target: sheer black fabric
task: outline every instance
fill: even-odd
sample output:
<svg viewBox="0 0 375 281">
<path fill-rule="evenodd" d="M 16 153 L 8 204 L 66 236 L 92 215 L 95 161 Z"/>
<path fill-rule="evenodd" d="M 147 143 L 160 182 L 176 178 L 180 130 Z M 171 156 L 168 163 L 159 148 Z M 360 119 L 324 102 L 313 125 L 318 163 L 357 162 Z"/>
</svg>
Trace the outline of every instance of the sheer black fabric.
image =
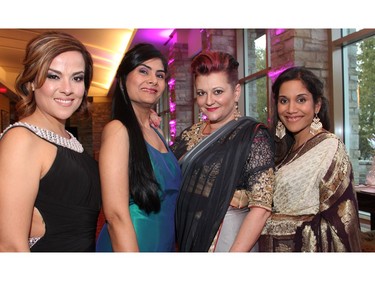
<svg viewBox="0 0 375 281">
<path fill-rule="evenodd" d="M 274 166 L 273 159 L 273 153 L 272 140 L 265 125 L 260 123 L 249 117 L 243 117 L 238 120 L 233 120 L 225 126 L 234 125 L 232 129 L 213 143 L 205 150 L 194 156 L 193 162 L 189 164 L 189 169 L 184 173 L 182 186 L 178 200 L 176 214 L 177 240 L 179 251 L 198 252 L 207 252 L 226 213 L 235 190 L 240 189 L 245 185 L 252 184 L 246 179 L 250 173 L 255 181 L 257 172 L 266 170 Z M 191 137 L 183 133 L 172 148 L 178 158 L 185 154 L 191 141 Z M 266 161 L 251 153 L 255 149 L 263 146 L 265 151 L 270 151 Z M 192 133 L 194 139 L 194 125 L 184 131 Z M 246 189 L 252 188 L 246 185 Z"/>
</svg>

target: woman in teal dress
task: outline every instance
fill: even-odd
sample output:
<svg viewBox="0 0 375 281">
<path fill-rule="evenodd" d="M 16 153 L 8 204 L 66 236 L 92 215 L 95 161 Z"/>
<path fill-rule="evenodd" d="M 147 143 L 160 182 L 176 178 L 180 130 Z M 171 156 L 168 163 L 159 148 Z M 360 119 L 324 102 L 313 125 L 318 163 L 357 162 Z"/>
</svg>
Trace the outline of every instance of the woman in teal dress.
<svg viewBox="0 0 375 281">
<path fill-rule="evenodd" d="M 112 120 L 105 127 L 102 134 L 102 141 L 99 158 L 99 165 L 101 181 L 103 204 L 103 209 L 106 221 L 98 237 L 96 251 L 101 252 L 115 251 L 126 252 L 168 252 L 175 251 L 175 232 L 174 213 L 181 180 L 181 173 L 177 160 L 169 148 L 160 130 L 150 126 L 150 111 L 163 93 L 167 84 L 167 61 L 161 53 L 150 44 L 138 44 L 126 53 L 117 71 L 112 112 Z"/>
</svg>

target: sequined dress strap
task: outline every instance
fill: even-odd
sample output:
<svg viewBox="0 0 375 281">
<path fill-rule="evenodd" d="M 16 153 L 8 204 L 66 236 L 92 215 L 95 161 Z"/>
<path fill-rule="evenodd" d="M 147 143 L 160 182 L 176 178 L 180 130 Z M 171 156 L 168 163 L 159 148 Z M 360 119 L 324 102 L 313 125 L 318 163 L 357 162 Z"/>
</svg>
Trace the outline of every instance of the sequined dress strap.
<svg viewBox="0 0 375 281">
<path fill-rule="evenodd" d="M 77 152 L 81 153 L 84 151 L 83 147 L 79 141 L 69 132 L 68 131 L 66 132 L 70 135 L 70 139 L 65 138 L 51 131 L 23 122 L 15 122 L 6 128 L 0 135 L 0 140 L 6 132 L 10 129 L 14 127 L 24 127 L 28 129 L 34 133 L 41 138 L 45 139 L 46 140 L 51 143 L 70 149 Z"/>
</svg>

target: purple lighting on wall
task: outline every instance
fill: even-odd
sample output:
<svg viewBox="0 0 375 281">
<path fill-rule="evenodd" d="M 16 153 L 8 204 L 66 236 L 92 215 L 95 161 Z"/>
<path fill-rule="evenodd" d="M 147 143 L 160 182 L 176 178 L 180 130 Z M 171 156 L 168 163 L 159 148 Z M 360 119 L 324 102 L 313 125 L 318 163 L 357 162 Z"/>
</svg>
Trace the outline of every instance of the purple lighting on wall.
<svg viewBox="0 0 375 281">
<path fill-rule="evenodd" d="M 172 40 L 176 36 L 172 36 L 174 29 L 141 29 L 136 29 L 136 33 L 132 42 L 132 46 L 133 46 L 138 43 L 149 42 L 155 45 L 158 49 L 162 50 L 162 47 L 163 49 L 165 43 Z"/>
<path fill-rule="evenodd" d="M 154 41 L 157 38 L 161 38 L 161 40 L 165 42 L 170 36 L 174 29 L 139 29 L 138 31 L 142 33 L 142 37 L 146 40 L 150 39 L 150 40 Z"/>
<path fill-rule="evenodd" d="M 165 38 L 169 38 L 172 33 L 174 30 L 175 29 L 163 29 L 165 30 L 161 30 L 159 34 L 160 36 Z"/>
<path fill-rule="evenodd" d="M 281 73 L 288 68 L 293 66 L 293 64 L 291 63 L 285 65 L 280 68 L 273 70 L 268 73 L 268 75 L 272 82 L 274 82 L 274 81 L 279 75 Z"/>
<path fill-rule="evenodd" d="M 171 140 L 168 145 L 172 145 L 174 141 L 176 134 L 176 113 L 175 115 L 176 107 L 176 103 L 174 102 L 175 94 L 175 79 L 171 78 L 168 83 L 170 91 L 169 98 L 169 107 L 170 115 L 169 128 Z"/>
<path fill-rule="evenodd" d="M 170 131 L 170 135 L 172 140 L 169 143 L 169 145 L 172 145 L 173 143 L 173 141 L 176 135 L 176 120 L 171 120 L 169 121 Z"/>
<path fill-rule="evenodd" d="M 275 35 L 279 35 L 285 31 L 285 29 L 276 29 L 275 31 Z"/>
<path fill-rule="evenodd" d="M 175 83 L 175 78 L 174 80 L 173 78 L 169 80 L 168 84 L 170 88 L 174 87 Z"/>
<path fill-rule="evenodd" d="M 174 103 L 170 98 L 169 100 L 170 112 L 175 112 L 176 108 L 176 103 Z"/>
<path fill-rule="evenodd" d="M 171 59 L 168 61 L 168 65 L 172 64 L 175 60 L 176 59 Z"/>
</svg>

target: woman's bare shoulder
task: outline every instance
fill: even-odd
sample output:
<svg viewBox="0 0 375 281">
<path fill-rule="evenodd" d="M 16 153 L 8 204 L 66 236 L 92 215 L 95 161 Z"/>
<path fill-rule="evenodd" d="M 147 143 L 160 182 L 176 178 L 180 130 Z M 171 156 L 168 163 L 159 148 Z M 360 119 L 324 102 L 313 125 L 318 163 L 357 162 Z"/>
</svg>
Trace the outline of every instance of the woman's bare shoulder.
<svg viewBox="0 0 375 281">
<path fill-rule="evenodd" d="M 6 146 L 16 147 L 19 149 L 23 147 L 31 147 L 35 145 L 36 141 L 40 140 L 40 138 L 28 129 L 24 127 L 20 126 L 15 126 L 8 130 L 3 134 L 1 139 L 0 144 Z"/>
<path fill-rule="evenodd" d="M 112 120 L 105 125 L 103 129 L 102 136 L 102 144 L 106 143 L 111 144 L 114 142 L 122 143 L 122 141 L 126 141 L 128 138 L 128 134 L 127 129 L 121 121 L 117 120 Z"/>
<path fill-rule="evenodd" d="M 127 130 L 123 123 L 121 121 L 117 120 L 112 120 L 106 124 L 103 129 L 103 135 L 104 135 L 123 134 L 127 132 Z"/>
<path fill-rule="evenodd" d="M 38 167 L 38 163 L 42 166 L 42 163 L 46 161 L 50 162 L 50 156 L 54 153 L 51 149 L 51 144 L 36 135 L 25 127 L 14 127 L 5 133 L 0 141 L 0 150 L 1 158 L 6 160 L 9 165 L 16 165 L 20 170 L 22 166 L 29 166 L 32 161 L 34 167 Z"/>
</svg>

